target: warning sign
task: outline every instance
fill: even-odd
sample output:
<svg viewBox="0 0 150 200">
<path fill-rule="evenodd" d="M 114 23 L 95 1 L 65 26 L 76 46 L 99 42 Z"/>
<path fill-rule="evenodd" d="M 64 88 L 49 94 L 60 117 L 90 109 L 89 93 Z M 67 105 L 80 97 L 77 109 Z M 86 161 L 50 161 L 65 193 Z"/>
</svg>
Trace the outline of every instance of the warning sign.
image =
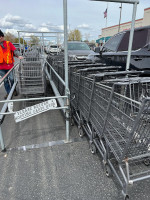
<svg viewBox="0 0 150 200">
<path fill-rule="evenodd" d="M 35 105 L 30 107 L 28 107 L 19 111 L 18 111 L 14 114 L 14 118 L 16 122 L 16 123 L 32 117 L 44 112 L 52 109 L 53 108 L 57 107 L 57 103 L 55 99 L 51 99 L 51 100 L 46 101 Z"/>
</svg>

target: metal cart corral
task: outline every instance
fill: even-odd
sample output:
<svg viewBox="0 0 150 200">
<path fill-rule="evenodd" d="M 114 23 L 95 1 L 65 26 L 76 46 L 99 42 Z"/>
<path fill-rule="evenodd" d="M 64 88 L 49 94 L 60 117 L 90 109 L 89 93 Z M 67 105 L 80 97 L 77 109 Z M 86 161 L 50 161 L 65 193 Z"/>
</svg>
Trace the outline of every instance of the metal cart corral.
<svg viewBox="0 0 150 200">
<path fill-rule="evenodd" d="M 19 102 L 40 101 L 47 100 L 51 101 L 58 100 L 58 102 L 63 102 L 57 107 L 54 106 L 49 109 L 50 110 L 62 110 L 65 112 L 66 130 L 66 139 L 60 142 L 62 143 L 62 144 L 70 142 L 69 137 L 69 97 L 70 93 L 68 85 L 68 68 L 67 49 L 67 13 L 67 0 L 63 0 L 64 21 L 64 32 L 51 32 L 52 33 L 57 35 L 58 34 L 64 34 L 64 44 L 65 48 L 64 51 L 65 71 L 65 81 L 62 81 L 63 86 L 64 84 L 65 90 L 65 95 L 63 96 L 60 95 L 55 93 L 55 96 L 53 97 L 36 97 L 32 98 L 16 99 L 11 100 L 12 95 L 17 83 L 16 81 L 14 85 L 15 86 L 13 86 L 9 96 L 8 96 L 7 100 L 1 100 L 0 103 L 4 103 L 4 105 L 0 114 L 0 119 L 2 122 L 5 116 L 6 115 L 10 115 L 15 114 L 18 112 L 16 110 L 12 111 L 12 110 L 7 112 L 8 103 L 10 102 L 14 103 Z M 1 128 L 2 123 L 1 125 L 0 123 L 0 142 L 2 150 L 2 151 L 6 151 L 5 145 L 4 143 L 3 136 Z M 20 40 L 21 32 L 26 33 L 37 33 L 41 34 L 42 39 L 45 36 L 43 35 L 50 32 L 40 32 L 24 31 L 18 31 L 19 41 L 20 44 Z M 33 78 L 33 74 L 31 71 L 33 70 L 31 70 L 26 73 L 27 72 L 22 72 L 24 73 L 23 76 L 20 81 L 24 80 L 30 76 Z M 3 84 L 4 80 L 12 70 L 15 70 L 18 66 L 18 64 L 17 64 L 1 79 L 0 84 L 1 85 Z M 47 74 L 46 67 L 43 66 L 47 76 L 51 83 L 53 88 L 56 88 L 49 78 L 50 76 L 48 72 Z M 43 52 L 42 50 L 44 62 L 43 63 L 45 64 L 44 46 L 44 39 L 43 42 Z M 61 77 L 56 73 L 55 73 L 57 77 L 61 80 Z M 20 69 L 19 74 L 19 79 L 20 77 L 20 72 L 22 73 Z M 31 74 L 28 77 L 27 73 Z M 25 111 L 29 109 L 23 109 Z M 31 62 L 34 60 L 30 60 Z M 44 83 L 43 79 L 42 82 L 43 83 Z M 30 79 L 27 80 L 30 81 Z M 38 114 L 40 113 L 38 112 L 37 112 Z M 35 62 L 38 60 L 34 61 Z M 37 76 L 37 71 L 36 74 Z"/>
</svg>

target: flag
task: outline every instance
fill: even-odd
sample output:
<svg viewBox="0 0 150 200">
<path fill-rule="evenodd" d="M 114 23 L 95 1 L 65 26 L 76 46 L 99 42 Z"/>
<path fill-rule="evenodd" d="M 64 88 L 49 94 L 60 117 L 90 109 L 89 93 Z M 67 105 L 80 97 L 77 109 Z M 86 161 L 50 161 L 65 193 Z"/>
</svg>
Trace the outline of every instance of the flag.
<svg viewBox="0 0 150 200">
<path fill-rule="evenodd" d="M 104 18 L 107 18 L 107 7 L 104 13 Z"/>
</svg>

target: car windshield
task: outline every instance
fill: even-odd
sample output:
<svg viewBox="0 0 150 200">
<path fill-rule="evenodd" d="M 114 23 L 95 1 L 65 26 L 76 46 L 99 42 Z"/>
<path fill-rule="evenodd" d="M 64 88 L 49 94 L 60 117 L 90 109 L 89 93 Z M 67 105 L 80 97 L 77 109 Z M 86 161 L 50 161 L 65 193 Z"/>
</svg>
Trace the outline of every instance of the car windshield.
<svg viewBox="0 0 150 200">
<path fill-rule="evenodd" d="M 115 36 L 109 39 L 106 43 L 105 45 L 104 43 L 104 49 L 107 49 L 111 51 L 117 51 L 118 46 L 124 34 L 125 33 L 120 33 Z"/>
<path fill-rule="evenodd" d="M 52 48 L 59 48 L 55 45 L 51 45 L 53 46 L 49 46 Z"/>
<path fill-rule="evenodd" d="M 90 50 L 89 46 L 85 43 L 68 43 L 68 50 Z"/>
<path fill-rule="evenodd" d="M 142 29 L 138 30 L 135 30 L 133 39 L 132 50 L 137 50 L 145 46 L 145 45 L 149 43 L 149 30 L 147 29 Z M 128 46 L 129 40 L 130 32 L 127 32 L 123 38 L 118 48 L 118 51 L 126 51 L 128 50 Z"/>
</svg>

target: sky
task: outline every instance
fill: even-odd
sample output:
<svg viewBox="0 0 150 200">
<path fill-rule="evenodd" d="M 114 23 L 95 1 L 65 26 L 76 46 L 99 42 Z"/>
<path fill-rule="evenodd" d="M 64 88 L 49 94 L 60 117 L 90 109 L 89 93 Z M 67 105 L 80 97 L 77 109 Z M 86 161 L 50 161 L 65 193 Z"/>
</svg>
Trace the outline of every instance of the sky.
<svg viewBox="0 0 150 200">
<path fill-rule="evenodd" d="M 18 0 L 0 0 L 0 29 L 4 32 L 9 32 L 17 36 L 17 31 L 63 31 L 63 0 L 24 0 L 26 1 Z M 96 1 L 84 0 L 67 0 L 67 6 L 68 26 L 68 30 L 80 29 L 82 36 L 82 40 L 88 39 L 89 40 L 96 40 L 101 33 L 101 29 L 106 27 L 106 18 L 104 18 L 104 12 L 107 7 L 107 2 Z M 114 3 L 108 2 L 108 9 L 107 26 L 111 26 L 115 25 L 119 23 L 120 8 L 120 3 Z M 122 18 L 121 23 L 127 22 L 131 20 L 132 14 L 133 4 L 123 4 L 122 13 Z M 136 19 L 143 18 L 144 13 L 144 9 L 150 7 L 150 0 L 140 0 L 140 3 L 138 5 Z M 46 38 L 56 43 L 56 38 L 52 38 Z M 31 35 L 30 33 L 26 35 Z"/>
</svg>

